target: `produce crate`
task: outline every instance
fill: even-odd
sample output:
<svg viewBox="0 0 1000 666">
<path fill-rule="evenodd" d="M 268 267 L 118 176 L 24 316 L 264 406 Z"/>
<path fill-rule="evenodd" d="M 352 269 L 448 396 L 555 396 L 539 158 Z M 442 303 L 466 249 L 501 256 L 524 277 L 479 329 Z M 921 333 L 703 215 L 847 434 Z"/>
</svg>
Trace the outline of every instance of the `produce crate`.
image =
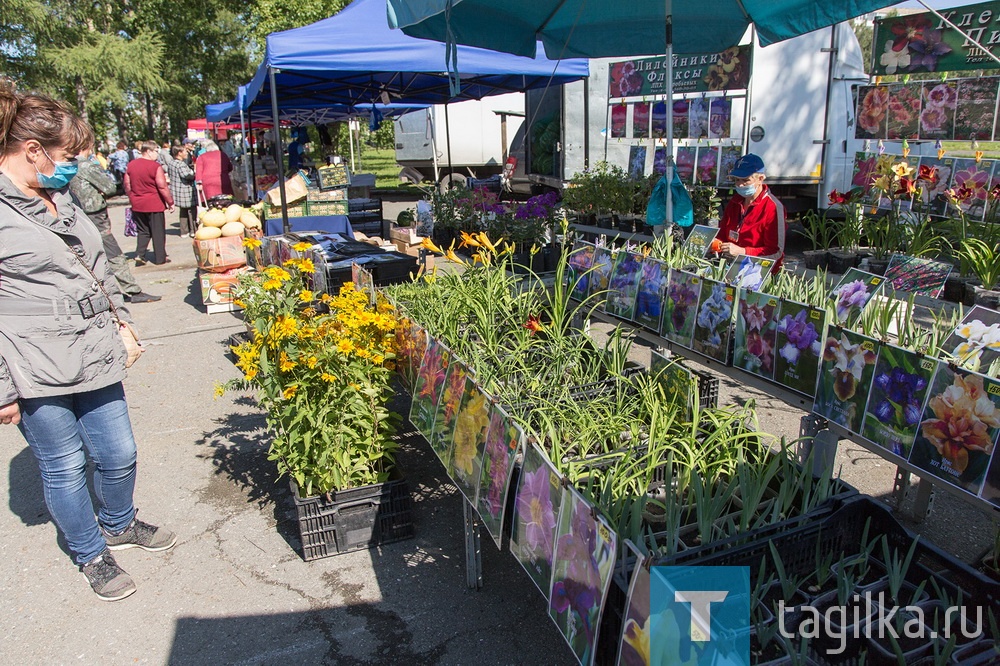
<svg viewBox="0 0 1000 666">
<path fill-rule="evenodd" d="M 346 201 L 317 201 L 307 200 L 304 204 L 304 215 L 309 216 L 340 215 L 348 215 L 348 205 Z"/>
<path fill-rule="evenodd" d="M 342 491 L 336 491 L 326 495 L 303 498 L 299 497 L 298 489 L 292 481 L 292 492 L 302 544 L 303 559 L 308 561 L 412 538 L 414 534 L 411 500 L 406 480 L 397 475 L 386 482 Z"/>
<path fill-rule="evenodd" d="M 712 408 L 717 408 L 719 403 L 719 394 L 720 382 L 719 378 L 709 372 L 686 366 L 689 371 L 697 378 L 698 386 L 699 404 L 701 409 Z"/>
</svg>

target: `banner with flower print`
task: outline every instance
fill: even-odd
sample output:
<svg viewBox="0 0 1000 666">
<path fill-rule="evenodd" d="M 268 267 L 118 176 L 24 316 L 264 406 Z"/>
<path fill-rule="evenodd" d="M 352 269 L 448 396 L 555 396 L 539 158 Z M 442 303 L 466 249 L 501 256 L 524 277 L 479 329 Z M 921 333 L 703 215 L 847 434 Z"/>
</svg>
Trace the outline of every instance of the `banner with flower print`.
<svg viewBox="0 0 1000 666">
<path fill-rule="evenodd" d="M 741 288 L 736 322 L 733 366 L 770 380 L 774 380 L 779 303 L 779 299 L 770 295 Z"/>
<path fill-rule="evenodd" d="M 823 357 L 813 410 L 817 414 L 855 433 L 860 433 L 863 416 L 874 372 L 879 342 L 862 334 L 839 328 L 830 330 L 824 343 Z"/>
<path fill-rule="evenodd" d="M 879 351 L 861 432 L 863 437 L 905 459 L 909 457 L 919 424 L 928 387 L 937 364 L 936 360 L 899 347 L 883 344 Z"/>
<path fill-rule="evenodd" d="M 888 75 L 918 72 L 936 72 L 991 69 L 998 67 L 997 63 L 930 12 L 924 12 L 876 19 L 874 28 L 873 45 L 875 60 L 872 75 Z M 946 18 L 956 24 L 963 24 L 965 14 L 975 18 L 971 24 L 965 24 L 964 30 L 971 30 L 971 35 L 996 54 L 1000 56 L 1000 49 L 989 40 L 989 29 L 977 19 L 983 15 L 994 17 L 1000 14 L 1000 2 L 995 1 L 937 10 Z"/>
<path fill-rule="evenodd" d="M 525 452 L 518 488 L 515 499 L 510 546 L 512 553 L 548 601 L 551 590 L 553 553 L 560 507 L 563 496 L 560 474 L 537 445 L 533 443 Z"/>
<path fill-rule="evenodd" d="M 489 425 L 486 436 L 476 505 L 482 524 L 500 549 L 502 541 L 502 529 L 515 457 L 525 441 L 523 431 L 502 408 L 495 404 L 490 406 Z"/>
<path fill-rule="evenodd" d="M 650 120 L 651 106 L 649 102 L 640 102 L 632 105 L 633 111 L 632 137 L 642 139 L 649 137 L 650 129 Z"/>
<path fill-rule="evenodd" d="M 573 488 L 564 488 L 561 504 L 553 560 L 551 590 L 549 597 L 549 613 L 581 665 L 588 666 L 594 663 L 599 628 L 614 564 L 617 544 L 617 536 L 605 519 L 596 513 L 594 506 Z"/>
<path fill-rule="evenodd" d="M 570 290 L 570 298 L 581 301 L 587 297 L 589 290 L 589 283 L 592 278 L 591 269 L 593 265 L 596 248 L 593 244 L 582 241 L 576 241 L 568 258 L 568 269 L 566 273 L 567 285 Z"/>
<path fill-rule="evenodd" d="M 1000 359 L 1000 313 L 982 306 L 976 306 L 964 316 L 961 323 L 941 345 L 940 352 L 940 359 L 954 362 L 961 368 L 975 372 L 987 371 L 994 361 Z"/>
<path fill-rule="evenodd" d="M 815 396 L 820 361 L 828 311 L 788 300 L 782 300 L 778 312 L 776 330 L 776 350 L 774 379 L 778 384 L 809 397 Z"/>
<path fill-rule="evenodd" d="M 398 347 L 397 352 L 396 368 L 405 389 L 413 395 L 414 386 L 428 343 L 429 336 L 424 328 L 407 318 L 399 318 L 396 334 Z"/>
<path fill-rule="evenodd" d="M 634 321 L 658 334 L 661 328 L 664 295 L 666 290 L 669 276 L 669 269 L 668 265 L 660 261 L 647 257 L 641 262 L 641 277 L 639 281 L 634 314 Z"/>
<path fill-rule="evenodd" d="M 686 93 L 745 89 L 750 81 L 752 45 L 733 46 L 718 53 L 674 54 L 672 63 L 674 80 L 668 89 L 666 78 L 666 59 L 662 56 L 632 59 L 609 63 L 609 97 L 620 97 L 664 95 L 668 92 Z"/>
<path fill-rule="evenodd" d="M 953 268 L 951 264 L 926 258 L 916 257 L 897 253 L 893 253 L 885 273 L 885 278 L 894 290 L 903 291 L 924 295 L 934 298 L 939 298 L 944 288 L 945 283 Z"/>
<path fill-rule="evenodd" d="M 775 260 L 749 255 L 740 255 L 733 260 L 726 273 L 725 282 L 739 289 L 748 289 L 752 291 L 759 291 L 770 276 Z"/>
<path fill-rule="evenodd" d="M 639 282 L 642 276 L 643 256 L 637 253 L 623 251 L 618 253 L 616 261 L 612 271 L 605 303 L 605 311 L 609 314 L 623 319 L 630 320 L 634 319 Z"/>
<path fill-rule="evenodd" d="M 723 282 L 707 279 L 703 279 L 694 331 L 692 349 L 723 364 L 728 364 L 728 357 L 736 290 Z"/>
<path fill-rule="evenodd" d="M 887 138 L 891 140 L 911 139 L 917 139 L 919 135 L 919 122 L 921 106 L 921 88 L 919 84 L 898 84 L 888 86 L 887 121 Z"/>
<path fill-rule="evenodd" d="M 437 412 L 437 406 L 453 356 L 447 348 L 435 339 L 430 338 L 415 380 L 409 419 L 413 426 L 430 442 Z"/>
<path fill-rule="evenodd" d="M 469 371 L 463 362 L 457 358 L 453 358 L 448 370 L 438 403 L 434 424 L 429 441 L 431 447 L 447 470 L 450 469 L 454 441 L 453 439 L 456 420 L 462 401 L 472 382 Z"/>
<path fill-rule="evenodd" d="M 1000 382 L 981 375 L 955 368 L 942 361 L 938 365 L 909 460 L 911 464 L 977 496 L 981 491 L 1000 428 Z"/>
<path fill-rule="evenodd" d="M 595 305 L 599 305 L 604 302 L 609 285 L 615 257 L 614 253 L 606 247 L 601 246 L 594 249 L 592 270 L 588 279 L 588 296 L 593 296 Z"/>
<path fill-rule="evenodd" d="M 664 310 L 661 335 L 666 338 L 685 347 L 691 347 L 701 287 L 702 277 L 683 271 L 671 270 L 668 281 L 667 295 L 664 301 Z"/>
<path fill-rule="evenodd" d="M 450 463 L 447 467 L 449 475 L 459 489 L 473 507 L 477 506 L 477 499 L 487 433 L 490 423 L 490 398 L 474 381 L 468 380 L 466 384 L 466 392 L 462 399 L 454 424 Z"/>
<path fill-rule="evenodd" d="M 637 556 L 637 561 L 633 571 L 629 587 L 623 620 L 622 633 L 618 648 L 617 666 L 651 666 L 650 593 L 650 569 L 642 563 L 641 557 Z M 639 551 L 637 547 L 626 541 L 631 550 Z"/>
<path fill-rule="evenodd" d="M 956 114 L 954 140 L 970 140 L 975 139 L 986 141 L 993 137 L 994 125 L 994 118 L 1000 81 L 999 77 L 986 77 L 979 79 L 961 79 L 958 83 L 958 98 Z"/>
<path fill-rule="evenodd" d="M 850 268 L 843 276 L 831 293 L 831 298 L 834 310 L 835 323 L 850 325 L 856 321 L 873 296 L 881 287 L 885 281 L 884 277 L 869 273 L 856 268 Z"/>
</svg>

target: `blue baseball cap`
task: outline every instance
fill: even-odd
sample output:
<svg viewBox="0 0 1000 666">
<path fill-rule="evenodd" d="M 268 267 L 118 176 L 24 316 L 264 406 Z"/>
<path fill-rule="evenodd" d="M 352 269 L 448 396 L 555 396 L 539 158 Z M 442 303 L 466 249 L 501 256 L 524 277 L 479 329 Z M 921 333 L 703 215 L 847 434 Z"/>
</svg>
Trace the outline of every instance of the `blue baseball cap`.
<svg viewBox="0 0 1000 666">
<path fill-rule="evenodd" d="M 736 178 L 747 178 L 756 173 L 762 173 L 764 170 L 764 163 L 760 157 L 752 153 L 748 153 L 737 160 L 730 173 L 731 177 Z"/>
</svg>

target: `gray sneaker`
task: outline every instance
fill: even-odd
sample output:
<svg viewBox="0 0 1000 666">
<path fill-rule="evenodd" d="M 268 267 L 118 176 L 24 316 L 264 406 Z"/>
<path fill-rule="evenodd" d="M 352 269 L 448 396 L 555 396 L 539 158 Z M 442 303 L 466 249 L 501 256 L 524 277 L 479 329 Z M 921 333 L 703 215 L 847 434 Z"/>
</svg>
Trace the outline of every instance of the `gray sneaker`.
<svg viewBox="0 0 1000 666">
<path fill-rule="evenodd" d="M 136 592 L 136 585 L 128 574 L 118 565 L 110 552 L 106 549 L 99 557 L 80 567 L 92 588 L 102 601 L 116 601 L 127 597 Z"/>
<path fill-rule="evenodd" d="M 154 526 L 133 518 L 132 522 L 121 534 L 113 535 L 102 529 L 108 548 L 113 551 L 137 547 L 150 552 L 156 552 L 168 550 L 175 545 L 177 538 L 175 534 L 167 529 Z"/>
</svg>

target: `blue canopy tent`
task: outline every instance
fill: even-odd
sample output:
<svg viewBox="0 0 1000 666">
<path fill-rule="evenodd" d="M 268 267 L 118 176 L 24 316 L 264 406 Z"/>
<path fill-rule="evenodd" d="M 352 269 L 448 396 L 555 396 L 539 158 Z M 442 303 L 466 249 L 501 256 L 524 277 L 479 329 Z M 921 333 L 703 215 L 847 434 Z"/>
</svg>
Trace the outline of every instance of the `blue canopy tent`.
<svg viewBox="0 0 1000 666">
<path fill-rule="evenodd" d="M 557 85 L 589 76 L 586 60 L 552 61 L 544 57 L 540 44 L 533 59 L 460 46 L 456 52 L 462 65 L 450 76 L 447 62 L 448 48 L 443 44 L 411 37 L 389 28 L 385 16 L 385 0 L 356 0 L 337 15 L 304 27 L 268 35 L 266 42 L 265 58 L 245 90 L 244 110 L 261 106 L 270 98 L 273 118 L 280 118 L 280 108 L 312 108 L 318 105 L 342 105 L 365 108 L 378 103 L 434 104 L 483 98 L 492 95 Z M 283 165 L 279 158 L 279 182 L 284 183 Z"/>
</svg>

